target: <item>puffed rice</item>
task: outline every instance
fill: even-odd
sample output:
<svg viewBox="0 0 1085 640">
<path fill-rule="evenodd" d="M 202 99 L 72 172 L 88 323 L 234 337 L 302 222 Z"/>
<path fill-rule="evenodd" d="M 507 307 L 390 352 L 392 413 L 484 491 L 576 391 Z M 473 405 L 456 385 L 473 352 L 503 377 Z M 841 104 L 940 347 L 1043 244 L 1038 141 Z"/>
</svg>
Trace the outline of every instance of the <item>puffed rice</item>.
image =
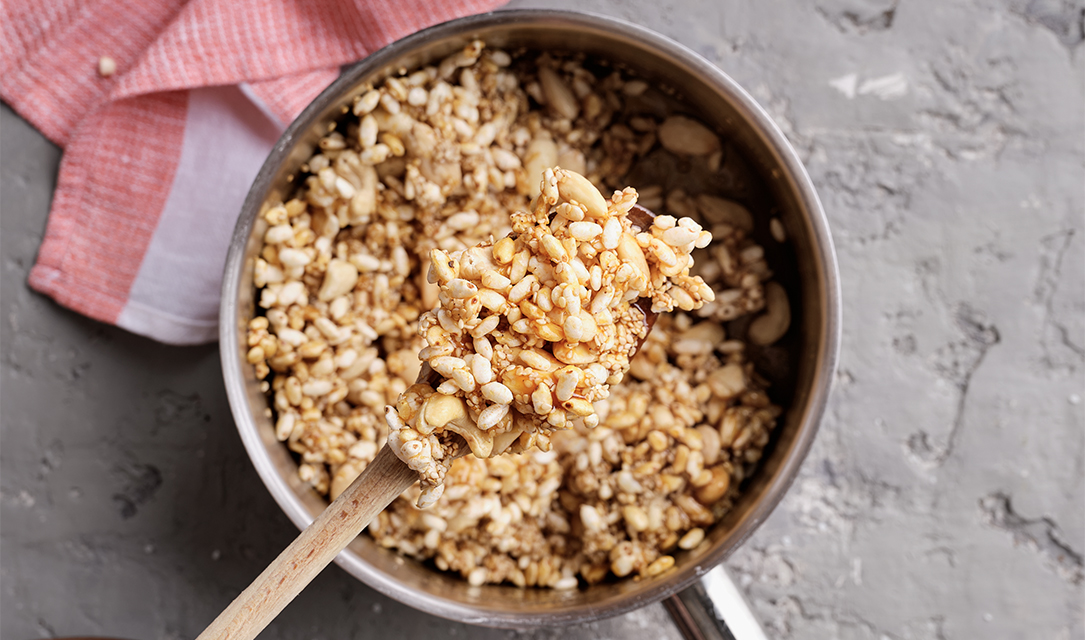
<svg viewBox="0 0 1085 640">
<path fill-rule="evenodd" d="M 590 70 L 573 58 L 514 56 L 474 43 L 442 62 L 364 89 L 298 177 L 293 199 L 266 207 L 265 245 L 253 265 L 261 315 L 250 322 L 246 357 L 266 384 L 277 436 L 298 458 L 299 479 L 333 499 L 357 477 L 389 437 L 384 412 L 413 383 L 420 369 L 419 317 L 439 306 L 440 284 L 426 280 L 433 249 L 451 254 L 496 238 L 491 252 L 513 288 L 533 271 L 509 235 L 513 211 L 528 210 L 547 169 L 559 164 L 606 194 L 631 182 L 627 174 L 639 159 L 676 144 L 673 128 L 657 106 L 625 113 L 630 104 L 666 104 L 657 86 L 601 67 Z M 727 335 L 721 323 L 764 311 L 773 274 L 750 236 L 756 214 L 714 192 L 686 193 L 654 173 L 650 184 L 637 184 L 642 204 L 664 217 L 693 217 L 714 239 L 708 247 L 698 234 L 691 274 L 700 276 L 716 296 L 701 309 L 661 315 L 623 380 L 593 404 L 595 428 L 582 419 L 545 438 L 551 449 L 483 459 L 467 456 L 452 464 L 426 512 L 415 507 L 422 489 L 413 486 L 367 528 L 377 542 L 474 582 L 562 588 L 666 570 L 674 549 L 683 549 L 728 509 L 759 459 L 781 410 L 770 402 L 747 356 L 745 334 Z M 723 156 L 718 135 L 686 114 L 694 139 L 676 152 L 680 161 L 719 170 Z M 475 365 L 498 357 L 497 325 L 470 330 L 472 358 L 460 358 L 481 391 L 488 384 Z M 617 251 L 622 228 L 567 209 L 570 235 L 595 234 L 606 250 Z M 607 314 L 611 300 L 589 269 L 590 314 Z M 492 312 L 507 303 L 503 282 L 491 279 L 478 295 Z M 607 384 L 609 369 L 589 364 L 582 384 Z M 522 299 L 546 312 L 547 298 L 529 290 Z M 564 402 L 567 391 L 557 379 L 549 402 Z M 765 316 L 780 332 L 771 298 Z M 556 328 L 547 324 L 539 336 L 556 341 Z M 353 276 L 340 263 L 355 266 L 358 280 L 341 293 Z M 648 239 L 644 250 L 670 257 Z M 455 356 L 438 345 L 428 356 Z M 518 302 L 515 312 L 531 323 Z"/>
<path fill-rule="evenodd" d="M 652 312 L 666 312 L 677 306 L 693 311 L 715 296 L 699 277 L 689 277 L 690 253 L 702 229 L 687 217 L 677 223 L 669 216 L 645 229 L 634 227 L 628 216 L 638 197 L 633 189 L 616 192 L 608 202 L 584 176 L 558 168 L 546 170 L 533 212 L 513 212 L 514 255 L 524 255 L 532 270 L 513 285 L 511 265 L 498 264 L 491 241 L 451 254 L 435 249 L 430 252 L 431 270 L 439 286 L 439 309 L 422 315 L 419 330 L 425 344 L 421 357 L 442 377 L 457 384 L 418 382 L 396 406 L 398 417 L 390 426 L 396 432 L 388 441 L 397 455 L 421 474 L 423 502 L 441 482 L 460 442 L 455 433 L 467 440 L 474 455 L 482 457 L 521 452 L 541 444 L 539 437 L 571 426 L 576 419 L 595 426 L 599 420 L 592 402 L 609 397 L 610 385 L 620 383 L 637 348 L 648 331 L 644 311 L 633 304 L 638 298 L 650 299 Z M 568 212 L 606 224 L 616 219 L 622 228 L 617 251 L 608 251 L 597 238 L 603 230 L 596 222 L 569 222 Z M 606 295 L 608 323 L 591 314 L 590 268 L 602 273 L 596 297 Z M 450 408 L 449 395 L 463 402 L 458 412 L 448 415 L 448 424 L 434 422 L 426 408 L 434 400 Z M 483 357 L 474 352 L 475 326 L 496 342 Z M 639 246 L 661 244 L 670 253 L 667 261 Z M 585 367 L 597 363 L 605 369 L 605 380 L 587 376 Z M 479 296 L 480 288 L 493 290 L 498 302 L 484 304 Z M 485 366 L 487 381 L 480 390 L 472 369 Z M 590 225 L 588 232 L 578 234 L 572 225 Z M 428 447 L 403 446 L 426 438 Z M 453 356 L 443 355 L 451 344 Z M 497 438 L 507 446 L 494 447 Z M 491 315 L 481 317 L 485 305 Z M 474 364 L 481 356 L 486 365 Z"/>
</svg>

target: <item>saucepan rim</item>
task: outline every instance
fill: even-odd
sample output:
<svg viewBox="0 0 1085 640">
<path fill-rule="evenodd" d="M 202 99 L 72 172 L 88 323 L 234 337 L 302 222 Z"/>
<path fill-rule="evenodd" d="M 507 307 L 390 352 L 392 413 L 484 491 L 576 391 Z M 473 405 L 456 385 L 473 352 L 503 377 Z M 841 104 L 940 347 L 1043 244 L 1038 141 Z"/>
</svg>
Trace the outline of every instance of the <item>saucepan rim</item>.
<svg viewBox="0 0 1085 640">
<path fill-rule="evenodd" d="M 840 337 L 840 294 L 835 253 L 826 217 L 810 178 L 792 146 L 765 111 L 740 86 L 718 68 L 683 45 L 643 27 L 614 18 L 573 11 L 528 9 L 499 11 L 449 21 L 398 40 L 351 67 L 314 100 L 286 130 L 275 145 L 251 187 L 233 235 L 224 272 L 220 318 L 220 347 L 225 385 L 238 431 L 257 472 L 286 515 L 301 529 L 315 517 L 272 462 L 267 445 L 259 433 L 244 370 L 244 351 L 240 338 L 246 318 L 239 318 L 242 275 L 252 228 L 278 172 L 294 148 L 326 110 L 367 75 L 386 68 L 430 42 L 502 26 L 565 27 L 613 34 L 638 42 L 665 61 L 694 72 L 713 90 L 725 96 L 768 147 L 808 226 L 813 248 L 813 264 L 801 265 L 816 270 L 822 319 L 815 342 L 817 367 L 805 397 L 798 433 L 768 486 L 751 509 L 714 547 L 683 567 L 651 581 L 647 587 L 602 607 L 586 603 L 579 607 L 574 603 L 555 611 L 505 610 L 456 602 L 403 584 L 347 548 L 335 561 L 362 582 L 395 599 L 432 614 L 469 623 L 502 627 L 526 627 L 583 622 L 608 617 L 663 599 L 684 588 L 726 558 L 768 517 L 793 481 L 811 445 L 827 401 L 836 366 Z"/>
</svg>

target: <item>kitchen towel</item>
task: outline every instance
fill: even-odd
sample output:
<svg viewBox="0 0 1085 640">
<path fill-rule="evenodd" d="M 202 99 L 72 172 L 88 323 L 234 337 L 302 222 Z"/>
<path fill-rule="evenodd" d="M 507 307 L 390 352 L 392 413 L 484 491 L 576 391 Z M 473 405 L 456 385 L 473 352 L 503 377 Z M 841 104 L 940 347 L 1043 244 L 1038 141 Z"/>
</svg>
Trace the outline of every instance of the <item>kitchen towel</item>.
<svg viewBox="0 0 1085 640">
<path fill-rule="evenodd" d="M 164 0 L 137 2 L 110 0 L 36 0 L 3 3 L 0 13 L 0 97 L 64 151 L 46 232 L 28 281 L 31 287 L 80 313 L 169 344 L 195 344 L 216 340 L 220 282 L 229 238 L 248 188 L 279 134 L 301 110 L 339 75 L 339 69 L 416 30 L 454 18 L 496 8 L 504 0 Z"/>
</svg>

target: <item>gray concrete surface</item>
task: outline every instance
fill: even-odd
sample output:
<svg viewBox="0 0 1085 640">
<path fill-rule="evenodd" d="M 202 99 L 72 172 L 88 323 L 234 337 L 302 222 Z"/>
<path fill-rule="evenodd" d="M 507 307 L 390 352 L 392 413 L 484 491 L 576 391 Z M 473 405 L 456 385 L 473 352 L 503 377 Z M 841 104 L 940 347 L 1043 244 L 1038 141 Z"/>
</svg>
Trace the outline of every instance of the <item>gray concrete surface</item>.
<svg viewBox="0 0 1085 640">
<path fill-rule="evenodd" d="M 731 2 L 712 0 L 563 0 L 555 4 L 621 16 L 678 38 L 722 67 L 766 106 L 801 152 L 831 218 L 842 270 L 846 326 L 838 385 L 820 435 L 796 485 L 770 520 L 729 562 L 772 638 L 921 639 L 1083 638 L 1082 554 L 1085 549 L 1085 404 L 1085 147 L 1085 7 L 1080 0 L 842 0 Z M 0 117 L 0 243 L 2 446 L 0 450 L 0 635 L 10 639 L 98 633 L 149 639 L 192 637 L 296 532 L 267 495 L 244 455 L 228 414 L 215 349 L 163 347 L 74 315 L 26 289 L 25 280 L 43 230 L 60 153 L 5 107 Z M 268 629 L 267 638 L 418 637 L 677 637 L 659 606 L 595 625 L 525 634 L 465 627 L 413 612 L 330 568 Z"/>
</svg>

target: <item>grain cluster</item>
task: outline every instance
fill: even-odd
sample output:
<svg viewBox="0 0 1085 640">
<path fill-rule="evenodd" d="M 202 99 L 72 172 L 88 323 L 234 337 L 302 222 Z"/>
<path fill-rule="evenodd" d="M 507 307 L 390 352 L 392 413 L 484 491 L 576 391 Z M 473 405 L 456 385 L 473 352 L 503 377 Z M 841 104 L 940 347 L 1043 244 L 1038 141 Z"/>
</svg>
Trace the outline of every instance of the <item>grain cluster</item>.
<svg viewBox="0 0 1085 640">
<path fill-rule="evenodd" d="M 728 145 L 691 115 L 672 112 L 658 86 L 574 57 L 507 54 L 476 42 L 437 64 L 401 73 L 364 89 L 298 174 L 292 199 L 267 205 L 256 225 L 265 243 L 253 267 L 259 312 L 249 324 L 247 357 L 269 397 L 276 435 L 297 457 L 299 479 L 333 499 L 363 470 L 389 438 L 384 409 L 413 384 L 420 370 L 419 352 L 428 346 L 419 320 L 440 306 L 441 278 L 427 279 L 432 256 L 454 254 L 510 235 L 515 211 L 531 211 L 547 168 L 558 167 L 583 176 L 603 194 L 634 185 L 645 207 L 672 219 L 690 218 L 714 239 L 706 248 L 693 248 L 694 270 L 712 292 L 697 311 L 678 309 L 662 315 L 621 382 L 592 402 L 594 429 L 579 420 L 550 436 L 550 450 L 482 459 L 467 455 L 447 469 L 444 495 L 428 510 L 417 509 L 420 488 L 412 488 L 376 519 L 367 532 L 380 544 L 462 575 L 469 583 L 569 588 L 615 576 L 653 576 L 669 569 L 676 549 L 693 548 L 711 537 L 710 525 L 727 511 L 760 457 L 781 410 L 769 401 L 765 383 L 747 358 L 748 344 L 770 344 L 786 333 L 791 319 L 787 292 L 778 285 L 752 232 L 755 225 L 783 241 L 783 226 L 758 219 L 711 184 L 682 190 L 667 178 L 645 183 L 630 178 L 632 168 L 650 153 L 715 176 L 727 163 Z M 592 326 L 582 320 L 538 330 L 583 338 Z M 541 310 L 543 302 L 533 282 L 528 300 Z M 474 379 L 477 358 L 462 358 Z M 535 309 L 517 306 L 523 320 Z M 555 407 L 560 381 L 552 376 Z M 490 396 L 508 398 L 496 386 Z M 581 224 L 576 233 L 596 230 Z"/>
</svg>

